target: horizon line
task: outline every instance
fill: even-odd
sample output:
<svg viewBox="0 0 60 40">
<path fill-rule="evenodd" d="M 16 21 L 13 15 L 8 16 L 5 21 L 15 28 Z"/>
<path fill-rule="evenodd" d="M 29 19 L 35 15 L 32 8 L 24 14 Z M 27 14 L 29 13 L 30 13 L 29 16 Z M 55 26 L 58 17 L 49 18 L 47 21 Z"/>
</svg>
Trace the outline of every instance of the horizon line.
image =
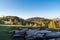
<svg viewBox="0 0 60 40">
<path fill-rule="evenodd" d="M 60 17 L 50 18 L 52 17 L 44 17 L 36 16 L 30 17 L 24 18 L 26 17 L 16 16 L 18 17 L 24 19 L 32 18 L 36 17 L 48 19 L 53 19 L 60 18 Z M 7 16 L 14 16 L 16 15 L 2 15 L 4 16 L 0 15 L 0 17 Z"/>
</svg>

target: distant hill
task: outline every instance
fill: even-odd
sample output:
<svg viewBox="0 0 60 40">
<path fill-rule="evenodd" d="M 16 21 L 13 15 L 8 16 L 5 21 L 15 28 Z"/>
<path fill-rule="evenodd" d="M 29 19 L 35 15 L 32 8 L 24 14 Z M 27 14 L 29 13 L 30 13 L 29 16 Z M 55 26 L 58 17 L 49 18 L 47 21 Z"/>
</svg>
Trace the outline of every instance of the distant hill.
<svg viewBox="0 0 60 40">
<path fill-rule="evenodd" d="M 2 16 L 4 17 L 0 17 L 0 24 L 12 25 L 22 25 L 29 26 L 33 26 L 35 23 L 36 25 L 36 23 L 29 21 L 28 21 L 16 16 Z"/>
<path fill-rule="evenodd" d="M 2 16 L 4 17 L 0 17 L 0 24 L 11 25 L 22 25 L 26 26 L 30 27 L 28 26 L 33 27 L 39 27 L 52 28 L 60 28 L 60 20 L 53 19 L 49 19 L 38 17 L 29 18 L 25 20 L 19 17 L 15 16 Z"/>
<path fill-rule="evenodd" d="M 10 25 L 15 24 L 21 24 L 22 20 L 23 21 L 25 20 L 16 16 L 2 16 L 4 17 L 0 17 L 0 21 L 2 21 L 0 23 L 5 24 L 12 24 Z"/>
<path fill-rule="evenodd" d="M 60 20 L 60 18 L 54 18 L 54 20 Z"/>
<path fill-rule="evenodd" d="M 53 28 L 60 28 L 60 20 L 54 19 L 49 19 L 37 17 L 32 17 L 34 18 L 30 18 L 26 19 L 26 20 L 34 22 L 40 24 L 40 27 L 44 27 Z"/>
<path fill-rule="evenodd" d="M 34 22 L 40 24 L 40 22 L 46 22 L 52 20 L 50 19 L 43 18 L 37 17 L 32 17 L 34 18 L 30 18 L 26 19 L 26 20 Z"/>
</svg>

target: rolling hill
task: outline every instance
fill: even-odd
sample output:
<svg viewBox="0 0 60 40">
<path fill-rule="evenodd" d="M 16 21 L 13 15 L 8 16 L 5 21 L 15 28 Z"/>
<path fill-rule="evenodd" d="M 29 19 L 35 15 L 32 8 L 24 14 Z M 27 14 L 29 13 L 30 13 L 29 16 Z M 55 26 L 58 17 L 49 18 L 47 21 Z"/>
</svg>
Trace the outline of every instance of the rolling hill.
<svg viewBox="0 0 60 40">
<path fill-rule="evenodd" d="M 2 16 L 4 17 L 0 17 L 0 24 L 9 25 L 22 25 L 34 27 L 39 27 L 52 28 L 60 28 L 60 20 L 50 19 L 49 19 L 38 17 L 29 18 L 25 20 L 19 17 L 15 16 Z"/>
<path fill-rule="evenodd" d="M 40 27 L 44 27 L 53 28 L 60 28 L 60 20 L 54 19 L 49 19 L 37 17 L 33 17 L 33 18 L 26 19 L 26 20 L 34 22 L 40 24 Z"/>
<path fill-rule="evenodd" d="M 31 21 L 28 21 L 16 16 L 2 16 L 4 17 L 0 17 L 0 24 L 12 25 L 23 25 L 27 26 L 25 25 L 30 26 L 34 26 L 32 25 L 37 24 Z"/>
</svg>

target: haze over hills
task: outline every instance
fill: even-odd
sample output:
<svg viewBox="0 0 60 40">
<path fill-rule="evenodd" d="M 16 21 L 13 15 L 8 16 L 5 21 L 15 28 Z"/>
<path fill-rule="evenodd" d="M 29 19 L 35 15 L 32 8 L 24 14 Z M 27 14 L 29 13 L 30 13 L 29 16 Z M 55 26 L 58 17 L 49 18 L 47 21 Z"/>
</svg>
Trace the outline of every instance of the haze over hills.
<svg viewBox="0 0 60 40">
<path fill-rule="evenodd" d="M 56 20 L 60 20 L 60 18 L 53 18 Z"/>
<path fill-rule="evenodd" d="M 52 28 L 60 28 L 60 20 L 50 19 L 43 18 L 37 17 L 29 18 L 25 20 L 19 17 L 15 16 L 2 16 L 4 17 L 0 17 L 0 24 L 11 25 L 22 25 L 34 27 L 39 27 Z"/>
</svg>

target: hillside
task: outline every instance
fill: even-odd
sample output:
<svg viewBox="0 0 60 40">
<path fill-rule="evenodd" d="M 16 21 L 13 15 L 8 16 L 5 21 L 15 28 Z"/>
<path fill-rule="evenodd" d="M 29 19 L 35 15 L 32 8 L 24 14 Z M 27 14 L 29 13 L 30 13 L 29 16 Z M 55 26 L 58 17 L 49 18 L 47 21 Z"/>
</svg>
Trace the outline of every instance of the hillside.
<svg viewBox="0 0 60 40">
<path fill-rule="evenodd" d="M 36 25 L 36 23 L 29 21 L 27 21 L 19 17 L 15 16 L 2 16 L 4 17 L 0 17 L 0 24 L 12 25 L 22 25 L 29 26 L 33 26 L 35 23 Z"/>
<path fill-rule="evenodd" d="M 15 16 L 2 16 L 4 17 L 0 17 L 0 24 L 9 25 L 22 25 L 26 26 L 30 27 L 28 26 L 35 27 L 39 27 L 52 28 L 60 28 L 60 20 L 50 19 L 43 18 L 37 17 L 29 18 L 25 20 L 19 17 Z"/>
<path fill-rule="evenodd" d="M 60 18 L 53 18 L 56 20 L 60 20 Z"/>
<path fill-rule="evenodd" d="M 53 19 L 49 19 L 37 17 L 33 17 L 33 18 L 26 19 L 26 20 L 34 22 L 40 24 L 40 27 L 44 27 L 53 28 L 60 28 L 60 20 L 55 19 L 57 20 Z"/>
<path fill-rule="evenodd" d="M 12 24 L 10 25 L 15 24 L 21 24 L 22 20 L 23 21 L 25 20 L 16 16 L 2 16 L 4 17 L 0 17 L 0 23 L 3 24 Z"/>
</svg>

